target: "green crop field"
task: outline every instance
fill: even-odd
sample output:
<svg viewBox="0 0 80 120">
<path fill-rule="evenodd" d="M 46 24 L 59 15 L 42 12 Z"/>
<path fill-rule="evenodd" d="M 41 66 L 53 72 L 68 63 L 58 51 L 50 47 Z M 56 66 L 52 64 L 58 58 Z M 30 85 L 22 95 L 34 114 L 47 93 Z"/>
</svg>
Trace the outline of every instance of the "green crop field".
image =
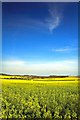
<svg viewBox="0 0 80 120">
<path fill-rule="evenodd" d="M 11 118 L 15 118 L 20 119 L 18 118 L 24 119 L 28 119 L 30 120 L 31 118 L 36 119 L 40 118 L 54 120 L 79 120 L 80 118 L 79 113 L 80 115 L 79 106 L 79 97 L 78 82 L 76 81 L 72 83 L 72 81 L 60 82 L 62 81 L 46 82 L 40 81 L 16 80 L 8 80 L 4 79 L 3 81 L 2 79 L 2 107 L 1 112 L 2 110 L 1 118 L 7 118 L 5 119 Z"/>
</svg>

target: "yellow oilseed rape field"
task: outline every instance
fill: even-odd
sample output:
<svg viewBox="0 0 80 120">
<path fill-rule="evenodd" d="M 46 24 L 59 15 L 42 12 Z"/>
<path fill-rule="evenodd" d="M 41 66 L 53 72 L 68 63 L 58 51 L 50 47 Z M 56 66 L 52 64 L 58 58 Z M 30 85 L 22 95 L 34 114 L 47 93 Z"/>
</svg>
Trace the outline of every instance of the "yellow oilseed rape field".
<svg viewBox="0 0 80 120">
<path fill-rule="evenodd" d="M 80 93 L 79 88 L 79 79 L 75 77 L 63 78 L 55 78 L 55 81 L 54 78 L 50 79 L 51 78 L 39 79 L 24 80 L 18 79 L 6 79 L 7 77 L 3 78 L 0 79 L 2 88 L 1 107 L 1 118 L 5 119 L 14 118 L 18 119 L 21 118 L 22 120 L 26 120 L 26 119 L 30 120 L 32 119 L 36 120 L 40 118 L 42 120 L 42 119 L 47 120 L 45 119 L 56 120 L 79 120 L 80 118 L 80 110 L 79 97 Z"/>
</svg>

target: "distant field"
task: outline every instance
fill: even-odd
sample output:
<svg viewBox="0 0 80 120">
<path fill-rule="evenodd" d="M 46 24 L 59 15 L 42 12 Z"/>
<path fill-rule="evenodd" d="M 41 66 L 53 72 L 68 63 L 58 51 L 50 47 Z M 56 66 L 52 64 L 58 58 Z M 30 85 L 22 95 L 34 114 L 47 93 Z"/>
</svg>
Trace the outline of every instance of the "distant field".
<svg viewBox="0 0 80 120">
<path fill-rule="evenodd" d="M 57 78 L 43 78 L 45 79 L 39 78 L 29 79 L 25 78 L 27 79 L 20 79 L 23 77 L 18 76 L 14 77 L 16 76 L 0 76 L 1 81 L 7 83 L 7 82 L 14 83 L 33 83 L 31 84 L 36 83 L 43 83 L 47 84 L 48 82 L 48 84 L 61 85 L 65 85 L 70 84 L 68 85 L 77 84 L 78 86 L 79 82 L 79 78 L 77 77 L 71 77 Z M 16 78 L 17 78 L 17 79 L 16 80 Z"/>
<path fill-rule="evenodd" d="M 52 81 L 76 81 L 80 79 L 80 78 L 72 76 L 68 77 L 62 77 L 64 78 L 59 77 L 53 78 L 55 77 L 51 78 L 35 78 L 32 80 L 37 81 L 49 81 L 47 80 Z M 0 75 L 0 79 L 23 79 L 21 80 L 25 79 L 23 80 L 28 80 L 26 76 L 26 78 L 23 76 L 7 76 L 9 75 L 5 76 L 7 75 L 2 75 L 1 77 Z M 31 80 L 30 78 L 29 80 Z"/>
<path fill-rule="evenodd" d="M 21 83 L 30 84 L 28 83 L 33 84 L 46 84 L 59 85 L 59 86 L 64 85 L 78 85 L 80 83 L 77 81 L 40 81 L 34 80 L 36 81 L 32 80 L 16 80 L 12 79 L 10 80 L 4 79 L 6 80 L 1 80 L 3 84 L 4 82 L 5 84 L 12 83 L 17 83 L 15 84 Z"/>
<path fill-rule="evenodd" d="M 39 83 L 40 84 L 40 83 L 44 83 L 44 84 L 54 84 L 54 85 L 68 85 L 69 84 L 69 85 L 72 85 L 73 84 L 74 85 L 74 84 L 77 84 L 78 85 L 79 84 L 79 81 L 78 81 L 79 79 L 77 77 L 65 77 L 65 78 L 44 78 L 44 79 L 41 79 L 42 78 L 30 79 L 29 81 L 28 79 L 18 79 L 18 78 L 17 79 L 13 79 L 14 76 L 1 76 L 0 80 L 1 79 L 1 81 L 4 83 L 5 82 L 6 83 L 10 82 L 10 83 L 31 83 L 31 84 Z M 12 79 L 10 79 L 12 77 Z M 20 77 L 19 78 L 20 78 Z M 9 78 L 9 79 L 8 79 Z"/>
</svg>

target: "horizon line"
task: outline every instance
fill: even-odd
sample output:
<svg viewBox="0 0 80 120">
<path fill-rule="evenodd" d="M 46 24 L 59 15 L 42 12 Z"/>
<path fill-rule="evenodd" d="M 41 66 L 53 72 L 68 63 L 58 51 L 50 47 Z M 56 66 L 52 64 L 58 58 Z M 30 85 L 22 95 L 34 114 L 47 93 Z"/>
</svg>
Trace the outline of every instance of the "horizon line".
<svg viewBox="0 0 80 120">
<path fill-rule="evenodd" d="M 59 74 L 53 74 L 49 75 L 51 74 L 47 75 L 43 75 L 31 74 L 16 74 L 4 73 L 0 73 L 0 75 L 8 75 L 13 76 L 11 75 L 18 76 L 49 76 L 47 77 L 52 76 L 68 76 L 66 77 L 75 76 L 80 76 L 80 75 L 73 75 L 63 74 L 57 75 Z"/>
</svg>

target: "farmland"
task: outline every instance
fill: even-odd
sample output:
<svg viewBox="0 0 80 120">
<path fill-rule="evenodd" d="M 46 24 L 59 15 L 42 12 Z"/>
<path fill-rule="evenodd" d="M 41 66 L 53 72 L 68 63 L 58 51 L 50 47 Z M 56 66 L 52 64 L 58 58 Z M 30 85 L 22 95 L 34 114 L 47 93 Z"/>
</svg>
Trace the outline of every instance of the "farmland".
<svg viewBox="0 0 80 120">
<path fill-rule="evenodd" d="M 79 120 L 80 118 L 79 114 L 80 115 L 79 111 L 80 107 L 79 100 L 79 85 L 78 78 L 74 77 L 58 78 L 47 78 L 41 79 L 41 78 L 26 80 L 28 79 L 24 79 L 22 80 L 18 78 L 19 79 L 11 79 L 10 76 L 3 76 L 1 77 L 2 87 L 2 110 L 1 108 L 2 112 L 1 118 L 7 118 L 5 119 L 11 118 L 15 118 L 20 119 L 18 118 L 25 119 L 36 119 L 41 118 L 41 119 L 60 120 Z M 8 78 L 10 79 L 7 79 Z"/>
</svg>

